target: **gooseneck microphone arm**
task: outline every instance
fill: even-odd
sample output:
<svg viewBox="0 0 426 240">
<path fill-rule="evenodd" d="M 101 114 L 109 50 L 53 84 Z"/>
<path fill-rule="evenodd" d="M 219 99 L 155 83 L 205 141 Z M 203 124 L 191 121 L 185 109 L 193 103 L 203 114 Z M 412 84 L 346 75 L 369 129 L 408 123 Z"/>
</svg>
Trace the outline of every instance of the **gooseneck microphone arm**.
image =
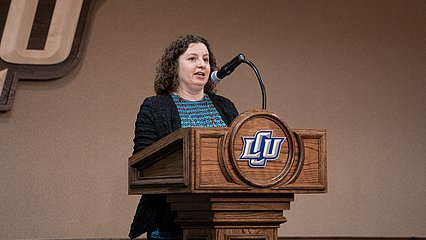
<svg viewBox="0 0 426 240">
<path fill-rule="evenodd" d="M 266 102 L 267 104 L 266 95 L 266 90 L 264 85 L 263 80 L 258 70 L 254 64 L 252 62 L 245 58 L 245 56 L 241 53 L 234 58 L 223 66 L 217 71 L 212 72 L 211 77 L 211 79 L 214 84 L 218 84 L 221 80 L 232 73 L 236 67 L 240 65 L 242 63 L 244 63 L 250 66 L 255 73 L 259 83 L 261 89 L 262 99 L 262 109 L 266 109 Z"/>
<path fill-rule="evenodd" d="M 263 80 L 260 74 L 260 73 L 256 67 L 252 62 L 247 59 L 245 59 L 241 61 L 243 62 L 250 66 L 256 75 L 258 81 L 261 89 L 262 99 L 262 109 L 266 109 L 267 100 L 266 91 Z"/>
</svg>

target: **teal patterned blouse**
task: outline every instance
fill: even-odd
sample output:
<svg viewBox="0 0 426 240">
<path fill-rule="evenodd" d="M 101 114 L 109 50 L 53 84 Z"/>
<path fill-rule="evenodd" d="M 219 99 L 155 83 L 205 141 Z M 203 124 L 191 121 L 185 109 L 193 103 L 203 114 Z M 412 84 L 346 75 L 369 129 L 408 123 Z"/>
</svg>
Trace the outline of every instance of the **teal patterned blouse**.
<svg viewBox="0 0 426 240">
<path fill-rule="evenodd" d="M 211 100 L 207 94 L 204 94 L 204 96 L 201 100 L 197 101 L 190 101 L 182 98 L 175 94 L 171 93 L 171 95 L 177 107 L 181 120 L 181 124 L 182 128 L 197 127 L 226 127 L 226 125 L 222 119 L 219 113 L 214 106 Z"/>
</svg>

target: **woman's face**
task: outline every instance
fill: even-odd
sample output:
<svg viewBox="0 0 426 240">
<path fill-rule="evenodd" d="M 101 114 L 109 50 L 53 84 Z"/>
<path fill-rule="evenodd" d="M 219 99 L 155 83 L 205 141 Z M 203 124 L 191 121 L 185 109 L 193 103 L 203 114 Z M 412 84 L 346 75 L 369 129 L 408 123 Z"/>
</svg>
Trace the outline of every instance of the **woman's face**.
<svg viewBox="0 0 426 240">
<path fill-rule="evenodd" d="M 203 90 L 204 86 L 207 82 L 209 78 L 210 73 L 209 54 L 207 47 L 202 43 L 191 43 L 186 51 L 179 57 L 178 62 L 178 82 L 179 80 L 178 92 L 183 91 L 194 94 L 198 93 Z"/>
</svg>

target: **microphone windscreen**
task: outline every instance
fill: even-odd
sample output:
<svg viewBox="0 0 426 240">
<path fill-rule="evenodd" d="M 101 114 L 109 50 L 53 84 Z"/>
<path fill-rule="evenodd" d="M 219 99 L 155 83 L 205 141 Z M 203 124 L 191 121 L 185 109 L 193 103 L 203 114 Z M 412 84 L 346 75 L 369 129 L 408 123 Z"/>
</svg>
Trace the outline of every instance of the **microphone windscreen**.
<svg viewBox="0 0 426 240">
<path fill-rule="evenodd" d="M 217 72 L 219 71 L 214 71 L 211 73 L 211 77 L 210 75 L 211 80 L 214 84 L 218 84 L 222 79 L 217 76 Z"/>
</svg>

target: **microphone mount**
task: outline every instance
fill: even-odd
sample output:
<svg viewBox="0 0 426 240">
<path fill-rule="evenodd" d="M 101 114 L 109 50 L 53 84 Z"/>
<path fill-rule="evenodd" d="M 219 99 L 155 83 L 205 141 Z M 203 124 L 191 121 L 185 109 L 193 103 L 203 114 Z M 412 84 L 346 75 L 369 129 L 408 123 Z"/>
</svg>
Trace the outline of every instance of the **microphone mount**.
<svg viewBox="0 0 426 240">
<path fill-rule="evenodd" d="M 216 84 L 220 81 L 225 77 L 231 74 L 237 66 L 238 66 L 242 63 L 249 65 L 254 72 L 260 85 L 262 97 L 262 109 L 266 109 L 267 99 L 266 95 L 266 91 L 263 80 L 257 67 L 241 53 L 236 56 L 236 57 L 226 64 L 218 71 L 213 72 L 212 76 L 212 81 Z"/>
</svg>

